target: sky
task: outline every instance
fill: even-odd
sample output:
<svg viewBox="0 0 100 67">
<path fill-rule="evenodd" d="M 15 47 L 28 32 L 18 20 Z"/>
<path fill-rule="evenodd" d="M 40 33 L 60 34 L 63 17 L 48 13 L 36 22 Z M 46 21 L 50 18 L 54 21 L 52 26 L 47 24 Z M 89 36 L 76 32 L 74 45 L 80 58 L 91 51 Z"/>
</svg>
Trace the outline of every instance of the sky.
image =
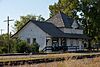
<svg viewBox="0 0 100 67">
<path fill-rule="evenodd" d="M 14 26 L 14 22 L 17 20 L 19 20 L 20 16 L 24 16 L 28 14 L 36 15 L 37 16 L 41 15 L 46 19 L 50 18 L 49 17 L 49 12 L 50 14 L 49 9 L 49 5 L 53 5 L 55 3 L 59 1 L 57 0 L 0 0 L 0 35 L 1 33 L 1 29 L 3 29 L 2 33 L 7 33 L 7 23 L 3 21 L 7 19 L 7 15 L 8 17 L 9 15 L 10 19 L 14 19 L 14 21 L 11 21 L 10 24 L 10 32 L 12 32 L 13 28 L 12 27 Z"/>
</svg>

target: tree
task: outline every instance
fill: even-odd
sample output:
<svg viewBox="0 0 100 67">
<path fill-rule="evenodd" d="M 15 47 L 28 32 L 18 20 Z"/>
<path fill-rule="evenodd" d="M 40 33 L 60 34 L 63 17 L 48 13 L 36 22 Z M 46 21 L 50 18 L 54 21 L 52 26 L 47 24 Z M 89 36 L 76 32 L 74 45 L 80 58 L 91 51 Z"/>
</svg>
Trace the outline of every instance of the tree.
<svg viewBox="0 0 100 67">
<path fill-rule="evenodd" d="M 4 35 L 0 35 L 0 53 L 8 53 L 8 48 L 10 45 L 10 53 L 12 53 L 16 52 L 15 43 L 16 45 L 16 40 L 10 38 L 9 41 L 10 41 L 8 46 L 8 35 L 6 34 L 2 34 Z"/>
<path fill-rule="evenodd" d="M 37 20 L 40 21 L 45 21 L 45 20 L 40 14 L 38 17 L 37 15 Z"/>
<path fill-rule="evenodd" d="M 39 16 L 31 15 L 27 15 L 25 16 L 20 16 L 20 20 L 16 20 L 14 26 L 14 30 L 19 31 L 17 30 L 21 29 L 22 26 L 30 20 L 35 20 L 42 21 L 46 20 L 40 15 Z"/>
<path fill-rule="evenodd" d="M 81 16 L 83 17 L 80 18 L 84 28 L 84 33 L 88 35 L 90 38 L 91 36 L 91 40 L 90 41 L 92 44 L 98 42 L 100 39 L 100 34 L 99 36 L 100 32 L 99 33 L 100 29 L 100 19 L 99 21 L 100 17 L 100 0 L 80 0 L 79 5 L 79 9 L 81 12 Z M 88 46 L 91 47 L 91 45 Z"/>
<path fill-rule="evenodd" d="M 76 18 L 77 18 L 77 14 L 76 16 L 77 12 L 77 9 L 76 11 L 78 4 L 78 0 L 59 0 L 58 3 L 53 4 L 55 5 L 51 5 L 49 6 L 50 14 L 51 17 L 58 13 L 60 11 L 71 17 Z"/>
<path fill-rule="evenodd" d="M 36 16 L 30 15 L 26 15 L 28 16 L 20 16 L 20 20 L 16 20 L 15 22 L 15 26 L 14 24 L 16 31 L 17 31 L 26 23 L 30 20 L 32 20 L 30 19 L 36 20 Z"/>
</svg>

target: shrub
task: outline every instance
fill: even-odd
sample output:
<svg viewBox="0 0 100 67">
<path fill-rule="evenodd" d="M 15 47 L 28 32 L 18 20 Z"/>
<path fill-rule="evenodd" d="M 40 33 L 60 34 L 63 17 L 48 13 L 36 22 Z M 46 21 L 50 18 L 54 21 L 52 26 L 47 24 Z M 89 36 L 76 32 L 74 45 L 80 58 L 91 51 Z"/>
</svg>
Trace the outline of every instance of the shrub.
<svg viewBox="0 0 100 67">
<path fill-rule="evenodd" d="M 16 50 L 18 53 L 28 53 L 35 52 L 33 53 L 39 52 L 39 46 L 35 41 L 33 44 L 29 44 L 25 41 L 19 39 L 18 41 L 17 39 Z"/>
<path fill-rule="evenodd" d="M 39 47 L 38 43 L 34 42 L 35 43 L 31 44 L 32 52 L 36 52 L 34 53 L 39 52 Z"/>
<path fill-rule="evenodd" d="M 16 45 L 16 51 L 19 53 L 30 53 L 32 50 L 30 46 L 26 41 L 20 40 L 19 40 Z"/>
<path fill-rule="evenodd" d="M 39 47 L 37 43 L 35 42 L 32 44 L 31 45 L 26 42 L 27 41 L 21 40 L 18 38 L 14 39 L 10 38 L 8 43 L 8 39 L 7 34 L 2 34 L 4 35 L 0 35 L 0 54 L 7 53 L 8 52 L 8 48 L 9 48 L 9 52 L 12 53 L 17 53 L 15 52 L 20 53 L 26 53 L 35 52 L 39 52 Z"/>
</svg>

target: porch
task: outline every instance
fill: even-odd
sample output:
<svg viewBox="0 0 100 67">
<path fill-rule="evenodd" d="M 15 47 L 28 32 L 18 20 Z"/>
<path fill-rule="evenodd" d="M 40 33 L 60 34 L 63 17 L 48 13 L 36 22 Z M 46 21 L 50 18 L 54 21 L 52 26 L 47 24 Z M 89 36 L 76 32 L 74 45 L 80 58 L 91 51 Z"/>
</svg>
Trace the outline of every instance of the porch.
<svg viewBox="0 0 100 67">
<path fill-rule="evenodd" d="M 61 51 L 65 51 L 63 52 L 68 51 L 77 51 L 85 49 L 84 48 L 83 44 L 82 43 L 82 39 L 73 39 L 62 37 L 54 37 L 50 38 L 47 38 L 46 41 L 46 47 L 43 49 L 48 52 Z"/>
</svg>

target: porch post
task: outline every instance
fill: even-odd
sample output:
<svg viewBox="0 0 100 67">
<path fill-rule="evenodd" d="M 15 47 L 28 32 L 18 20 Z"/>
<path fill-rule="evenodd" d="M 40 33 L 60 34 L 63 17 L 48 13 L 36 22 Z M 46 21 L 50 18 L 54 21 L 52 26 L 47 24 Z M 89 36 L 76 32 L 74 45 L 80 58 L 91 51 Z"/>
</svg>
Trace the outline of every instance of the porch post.
<svg viewBox="0 0 100 67">
<path fill-rule="evenodd" d="M 46 42 L 46 46 L 52 46 L 52 39 L 50 38 L 45 39 L 48 40 Z"/>
<path fill-rule="evenodd" d="M 66 40 L 66 47 L 67 45 L 68 41 L 67 43 L 67 37 Z"/>
<path fill-rule="evenodd" d="M 52 52 L 51 48 L 47 48 L 51 46 L 52 46 L 52 38 L 48 38 L 45 40 L 49 40 L 45 42 L 47 43 L 46 44 L 47 50 L 46 51 L 47 53 L 51 53 Z"/>
<path fill-rule="evenodd" d="M 61 46 L 61 38 L 59 38 L 59 46 Z"/>
<path fill-rule="evenodd" d="M 81 38 L 79 41 L 79 50 L 83 50 L 83 46 Z"/>
</svg>

